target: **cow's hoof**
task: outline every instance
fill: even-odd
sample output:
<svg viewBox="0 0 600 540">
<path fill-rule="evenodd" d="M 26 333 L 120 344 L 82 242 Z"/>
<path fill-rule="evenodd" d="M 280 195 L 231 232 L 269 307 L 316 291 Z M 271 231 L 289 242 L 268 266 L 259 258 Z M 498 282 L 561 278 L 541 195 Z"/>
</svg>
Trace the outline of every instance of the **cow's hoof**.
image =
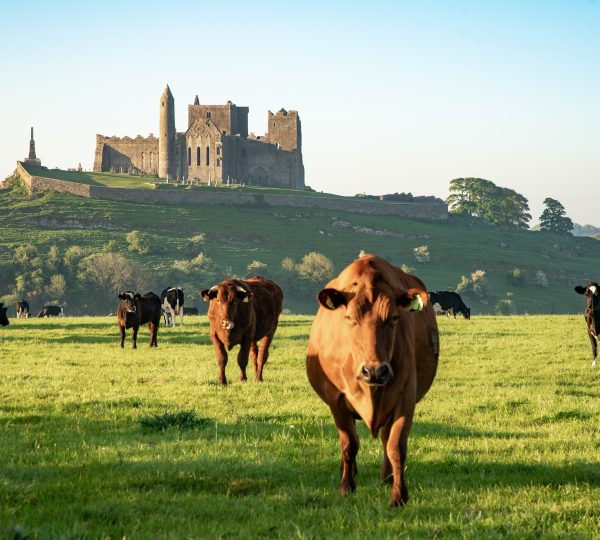
<svg viewBox="0 0 600 540">
<path fill-rule="evenodd" d="M 341 487 L 340 485 L 340 495 L 343 496 L 347 496 L 351 494 L 355 491 L 356 487 L 357 486 L 350 485 L 346 486 L 342 485 Z"/>
</svg>

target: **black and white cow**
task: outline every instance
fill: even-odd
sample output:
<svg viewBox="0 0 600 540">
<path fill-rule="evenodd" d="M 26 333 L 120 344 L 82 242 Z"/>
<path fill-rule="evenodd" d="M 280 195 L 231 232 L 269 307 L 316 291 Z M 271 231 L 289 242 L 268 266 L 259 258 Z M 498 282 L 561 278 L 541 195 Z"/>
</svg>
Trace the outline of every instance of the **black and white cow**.
<svg viewBox="0 0 600 540">
<path fill-rule="evenodd" d="M 462 313 L 465 319 L 470 319 L 470 308 L 467 307 L 462 300 L 459 294 L 451 291 L 430 291 L 429 294 L 430 300 L 433 308 L 436 313 L 441 312 L 446 312 L 446 314 L 453 314 L 455 319 L 457 313 Z"/>
<path fill-rule="evenodd" d="M 575 291 L 580 294 L 584 294 L 586 298 L 585 318 L 587 325 L 588 335 L 591 342 L 593 356 L 592 367 L 596 367 L 597 363 L 598 346 L 598 342 L 600 330 L 600 286 L 595 282 L 591 282 L 586 286 L 576 286 Z"/>
<path fill-rule="evenodd" d="M 30 315 L 30 308 L 29 303 L 25 300 L 21 300 L 16 303 L 16 318 L 28 318 Z"/>
<path fill-rule="evenodd" d="M 170 287 L 163 290 L 160 298 L 165 322 L 165 326 L 175 326 L 175 319 L 176 315 L 180 315 L 180 324 L 183 325 L 183 320 L 184 312 L 183 308 L 184 302 L 184 296 L 183 289 L 179 287 Z"/>
<path fill-rule="evenodd" d="M 197 315 L 200 313 L 199 312 L 198 308 L 194 307 L 188 307 L 190 308 L 184 307 L 183 310 L 183 314 L 186 315 Z"/>
<path fill-rule="evenodd" d="M 2 303 L 0 303 L 0 326 L 5 326 L 9 325 L 9 321 L 7 315 L 7 308 L 3 306 L 5 305 Z"/>
<path fill-rule="evenodd" d="M 49 305 L 43 307 L 37 316 L 38 318 L 49 317 L 55 317 L 64 316 L 64 311 L 62 306 L 58 305 Z"/>
</svg>

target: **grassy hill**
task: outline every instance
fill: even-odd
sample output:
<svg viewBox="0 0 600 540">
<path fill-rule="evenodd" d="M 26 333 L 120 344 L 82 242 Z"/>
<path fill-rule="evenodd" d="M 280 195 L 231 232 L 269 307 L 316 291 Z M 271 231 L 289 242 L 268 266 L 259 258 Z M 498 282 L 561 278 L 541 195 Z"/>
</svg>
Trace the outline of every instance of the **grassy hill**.
<svg viewBox="0 0 600 540">
<path fill-rule="evenodd" d="M 286 293 L 285 307 L 296 313 L 312 313 L 315 309 L 314 296 L 324 282 L 305 280 L 281 268 L 281 261 L 288 256 L 298 263 L 306 253 L 317 251 L 332 260 L 336 274 L 362 250 L 375 253 L 397 265 L 408 264 L 425 282 L 429 289 L 454 289 L 462 276 L 479 269 L 486 271 L 487 292 L 482 298 L 465 292 L 464 297 L 474 314 L 494 312 L 499 301 L 509 296 L 511 311 L 515 313 L 573 313 L 583 311 L 583 299 L 573 292 L 573 286 L 595 277 L 600 261 L 600 242 L 593 239 L 529 231 L 504 230 L 471 220 L 451 218 L 445 223 L 388 216 L 372 216 L 321 209 L 209 206 L 161 206 L 93 200 L 51 192 L 29 196 L 16 180 L 10 180 L 0 192 L 0 296 L 11 301 L 15 298 L 14 282 L 17 276 L 28 272 L 27 266 L 15 264 L 15 250 L 19 245 L 30 244 L 36 247 L 38 264 L 53 245 L 63 253 L 72 245 L 80 246 L 83 255 L 106 251 L 121 253 L 130 260 L 145 265 L 148 286 L 159 290 L 170 284 L 182 284 L 191 296 L 225 275 L 246 276 L 257 272 L 246 268 L 255 260 L 267 265 L 258 271 L 280 282 Z M 80 305 L 85 286 L 75 268 L 63 302 L 69 306 L 68 313 L 105 312 L 114 302 L 112 292 L 104 302 L 87 302 L 85 310 Z M 192 260 L 200 251 L 214 263 L 210 272 L 179 272 L 174 270 L 174 261 Z M 146 233 L 151 249 L 146 255 L 129 251 L 125 235 L 133 229 Z M 430 262 L 416 263 L 413 248 L 428 245 Z M 54 299 L 41 283 L 33 304 Z M 523 281 L 506 279 L 515 267 L 525 272 Z M 190 238 L 201 233 L 205 239 L 201 245 L 191 245 Z M 540 285 L 534 277 L 542 271 L 547 279 L 547 286 Z M 112 175 L 106 175 L 102 182 L 110 186 Z"/>
</svg>

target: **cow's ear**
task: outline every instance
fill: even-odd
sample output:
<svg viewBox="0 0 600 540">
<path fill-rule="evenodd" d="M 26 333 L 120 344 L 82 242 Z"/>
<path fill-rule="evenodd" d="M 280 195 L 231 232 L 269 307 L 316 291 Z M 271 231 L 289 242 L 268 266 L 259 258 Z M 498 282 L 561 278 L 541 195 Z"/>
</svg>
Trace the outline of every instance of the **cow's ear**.
<svg viewBox="0 0 600 540">
<path fill-rule="evenodd" d="M 426 291 L 416 288 L 411 288 L 398 296 L 397 300 L 397 304 L 403 311 L 421 311 L 429 302 L 429 297 Z"/>
<path fill-rule="evenodd" d="M 243 302 L 247 303 L 252 296 L 251 292 L 238 285 L 237 287 L 236 285 L 236 298 L 243 301 Z"/>
<path fill-rule="evenodd" d="M 126 297 L 127 296 L 123 293 L 119 293 L 118 296 L 119 299 L 124 300 Z"/>
<path fill-rule="evenodd" d="M 138 293 L 136 293 L 133 298 L 135 300 L 141 299 L 141 295 Z"/>
<path fill-rule="evenodd" d="M 580 294 L 585 294 L 586 290 L 586 288 L 581 286 L 577 286 L 574 288 L 575 292 L 576 292 Z"/>
<path fill-rule="evenodd" d="M 327 309 L 332 310 L 336 309 L 342 305 L 347 305 L 348 299 L 349 299 L 348 294 L 332 288 L 325 288 L 318 293 L 317 297 L 320 304 Z"/>
<path fill-rule="evenodd" d="M 200 296 L 205 300 L 203 301 L 209 301 L 213 299 L 217 296 L 218 290 L 219 289 L 215 286 L 214 286 L 209 289 L 205 289 L 199 292 Z"/>
</svg>

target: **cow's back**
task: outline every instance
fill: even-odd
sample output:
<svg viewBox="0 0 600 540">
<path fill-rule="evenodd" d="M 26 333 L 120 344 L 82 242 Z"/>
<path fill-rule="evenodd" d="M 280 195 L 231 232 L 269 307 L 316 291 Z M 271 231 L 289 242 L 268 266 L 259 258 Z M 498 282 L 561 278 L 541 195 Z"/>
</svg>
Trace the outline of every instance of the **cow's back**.
<svg viewBox="0 0 600 540">
<path fill-rule="evenodd" d="M 278 323 L 278 318 L 282 311 L 283 293 L 280 287 L 275 283 L 260 276 L 255 276 L 244 281 L 249 290 L 253 293 L 253 303 L 256 319 L 256 323 L 255 340 L 260 339 L 269 333 Z"/>
</svg>

